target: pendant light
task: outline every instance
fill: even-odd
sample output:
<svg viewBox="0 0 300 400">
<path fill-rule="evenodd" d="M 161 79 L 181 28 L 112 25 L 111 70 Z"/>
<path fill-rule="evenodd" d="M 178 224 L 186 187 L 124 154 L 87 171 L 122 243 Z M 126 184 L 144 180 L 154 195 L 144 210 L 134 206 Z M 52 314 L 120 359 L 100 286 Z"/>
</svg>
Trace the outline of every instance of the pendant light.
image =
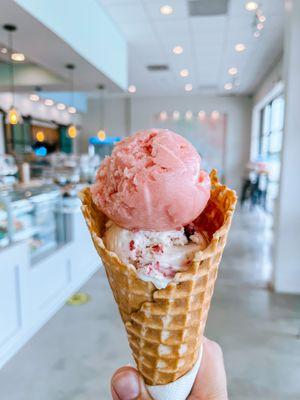
<svg viewBox="0 0 300 400">
<path fill-rule="evenodd" d="M 69 113 L 74 114 L 76 113 L 76 109 L 74 106 L 74 73 L 75 65 L 73 64 L 67 64 L 66 67 L 69 71 L 70 76 L 71 88 L 71 92 L 70 101 L 71 105 L 68 108 Z M 71 123 L 67 131 L 68 135 L 71 139 L 75 139 L 77 136 L 78 132 L 75 124 L 73 123 Z"/>
<path fill-rule="evenodd" d="M 104 85 L 100 84 L 99 84 L 97 88 L 98 88 L 100 92 L 99 95 L 99 115 L 100 119 L 99 122 L 99 126 L 103 125 L 102 124 L 101 111 L 102 102 L 101 91 L 105 88 Z M 97 131 L 97 136 L 100 141 L 104 141 L 106 137 L 106 133 L 104 129 L 99 129 L 98 133 Z"/>
<path fill-rule="evenodd" d="M 10 58 L 9 63 L 9 81 L 10 91 L 12 95 L 12 104 L 6 116 L 6 123 L 12 125 L 17 125 L 18 123 L 22 123 L 22 119 L 21 114 L 20 114 L 15 106 L 15 96 L 14 73 L 14 64 L 12 59 L 13 49 L 13 34 L 17 29 L 16 25 L 6 24 L 2 28 L 8 32 L 8 53 Z"/>
</svg>

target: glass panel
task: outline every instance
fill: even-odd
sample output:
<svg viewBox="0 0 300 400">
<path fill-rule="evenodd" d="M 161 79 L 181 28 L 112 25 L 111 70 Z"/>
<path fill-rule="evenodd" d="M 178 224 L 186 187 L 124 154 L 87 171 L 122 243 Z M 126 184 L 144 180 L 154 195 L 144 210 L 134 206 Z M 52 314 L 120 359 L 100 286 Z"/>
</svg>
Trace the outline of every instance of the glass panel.
<svg viewBox="0 0 300 400">
<path fill-rule="evenodd" d="M 261 138 L 261 150 L 260 154 L 262 157 L 266 157 L 268 154 L 269 141 L 269 137 L 264 135 Z"/>
<path fill-rule="evenodd" d="M 282 130 L 278 130 L 276 131 L 272 131 L 270 138 L 269 151 L 271 153 L 280 153 L 282 146 Z"/>
<path fill-rule="evenodd" d="M 284 122 L 284 101 L 283 97 L 277 97 L 272 103 L 272 109 L 271 126 L 271 130 L 273 131 L 278 130 L 276 131 L 284 129 L 283 128 Z"/>
<path fill-rule="evenodd" d="M 268 105 L 264 108 L 263 115 L 263 119 L 262 134 L 264 135 L 268 135 L 270 131 L 270 127 L 271 111 L 271 107 L 272 106 Z"/>
</svg>

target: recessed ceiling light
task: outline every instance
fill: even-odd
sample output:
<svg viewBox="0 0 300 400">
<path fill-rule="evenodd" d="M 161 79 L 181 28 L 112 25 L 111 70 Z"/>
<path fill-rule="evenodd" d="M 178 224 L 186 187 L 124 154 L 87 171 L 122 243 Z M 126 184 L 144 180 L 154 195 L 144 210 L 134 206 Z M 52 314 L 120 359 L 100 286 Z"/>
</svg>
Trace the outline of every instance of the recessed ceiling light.
<svg viewBox="0 0 300 400">
<path fill-rule="evenodd" d="M 259 31 L 255 31 L 253 35 L 254 35 L 255 39 L 256 38 L 260 37 L 260 32 Z"/>
<path fill-rule="evenodd" d="M 211 117 L 211 118 L 215 120 L 219 119 L 220 115 L 220 112 L 216 110 L 214 110 L 213 112 L 212 110 Z"/>
<path fill-rule="evenodd" d="M 235 51 L 238 52 L 242 52 L 246 50 L 246 47 L 244 43 L 237 43 L 234 48 L 235 48 Z"/>
<path fill-rule="evenodd" d="M 179 120 L 180 118 L 180 112 L 178 111 L 174 111 L 173 114 L 173 119 L 175 120 Z"/>
<path fill-rule="evenodd" d="M 38 102 L 40 98 L 39 95 L 38 95 L 34 93 L 30 95 L 29 98 L 30 100 L 34 102 Z"/>
<path fill-rule="evenodd" d="M 192 111 L 186 111 L 185 116 L 185 117 L 187 120 L 191 120 L 193 118 L 193 114 Z"/>
<path fill-rule="evenodd" d="M 74 114 L 78 111 L 77 110 L 75 107 L 71 106 L 69 108 L 68 106 L 68 111 L 70 114 Z"/>
<path fill-rule="evenodd" d="M 61 111 L 66 109 L 66 105 L 62 103 L 58 103 L 56 107 L 57 107 L 58 110 L 62 110 Z"/>
<path fill-rule="evenodd" d="M 7 48 L 2 48 L 1 51 L 2 54 L 7 54 L 8 51 Z"/>
<path fill-rule="evenodd" d="M 45 105 L 48 106 L 53 106 L 54 102 L 52 99 L 45 99 L 44 102 Z"/>
<path fill-rule="evenodd" d="M 183 77 L 185 77 L 189 76 L 189 72 L 188 69 L 182 69 L 180 72 L 180 76 Z"/>
<path fill-rule="evenodd" d="M 251 11 L 255 11 L 258 7 L 258 6 L 257 2 L 252 1 L 248 1 L 245 5 L 246 10 Z"/>
<path fill-rule="evenodd" d="M 131 93 L 135 93 L 136 91 L 136 86 L 132 85 L 131 84 L 128 88 L 128 92 Z"/>
<path fill-rule="evenodd" d="M 184 87 L 185 91 L 188 91 L 186 92 L 192 91 L 193 87 L 192 84 L 186 84 Z"/>
<path fill-rule="evenodd" d="M 236 75 L 238 73 L 238 69 L 236 67 L 232 67 L 228 69 L 228 74 L 232 76 Z"/>
<path fill-rule="evenodd" d="M 183 47 L 181 46 L 175 46 L 172 51 L 173 51 L 174 54 L 179 55 L 183 53 Z"/>
<path fill-rule="evenodd" d="M 266 21 L 266 17 L 264 15 L 260 15 L 258 18 L 261 23 L 265 22 Z"/>
<path fill-rule="evenodd" d="M 204 120 L 206 116 L 206 114 L 204 110 L 200 110 L 198 114 L 198 118 L 201 120 Z"/>
<path fill-rule="evenodd" d="M 21 62 L 25 60 L 25 55 L 22 53 L 12 53 L 11 55 L 11 59 L 14 61 Z"/>
<path fill-rule="evenodd" d="M 233 88 L 233 84 L 230 82 L 226 83 L 225 82 L 224 89 L 227 90 L 231 90 Z"/>
<path fill-rule="evenodd" d="M 164 5 L 160 7 L 160 13 L 163 15 L 171 15 L 173 12 L 173 7 L 169 5 Z"/>
<path fill-rule="evenodd" d="M 262 30 L 264 28 L 264 24 L 262 23 L 258 23 L 256 27 L 257 27 L 258 30 Z"/>
</svg>

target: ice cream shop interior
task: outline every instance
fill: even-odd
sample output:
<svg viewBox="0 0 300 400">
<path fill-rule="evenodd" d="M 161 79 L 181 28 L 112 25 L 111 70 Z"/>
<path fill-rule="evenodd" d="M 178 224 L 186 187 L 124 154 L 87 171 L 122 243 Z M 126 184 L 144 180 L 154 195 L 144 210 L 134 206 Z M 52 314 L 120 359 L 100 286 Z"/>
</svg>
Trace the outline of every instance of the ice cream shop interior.
<svg viewBox="0 0 300 400">
<path fill-rule="evenodd" d="M 127 283 L 118 293 L 113 291 L 119 267 L 134 274 L 137 281 L 160 297 L 192 271 L 196 254 L 206 254 L 212 239 L 210 233 L 198 231 L 197 220 L 207 226 L 206 216 L 218 220 L 218 213 L 209 213 L 217 188 L 228 197 L 226 205 L 237 200 L 230 230 L 220 264 L 205 328 L 204 335 L 221 346 L 225 363 L 229 398 L 233 400 L 300 399 L 300 266 L 298 250 L 300 245 L 299 176 L 300 123 L 299 112 L 300 75 L 300 0 L 39 0 L 0 0 L 0 398 L 4 400 L 107 400 L 111 398 L 110 380 L 114 372 L 123 365 L 135 363 L 118 307 L 124 295 L 135 296 L 136 287 Z M 100 215 L 108 221 L 100 230 Z M 81 210 L 81 201 L 86 202 L 84 216 Z M 129 317 L 120 306 L 123 320 Z M 110 268 L 103 265 L 103 253 Z"/>
</svg>

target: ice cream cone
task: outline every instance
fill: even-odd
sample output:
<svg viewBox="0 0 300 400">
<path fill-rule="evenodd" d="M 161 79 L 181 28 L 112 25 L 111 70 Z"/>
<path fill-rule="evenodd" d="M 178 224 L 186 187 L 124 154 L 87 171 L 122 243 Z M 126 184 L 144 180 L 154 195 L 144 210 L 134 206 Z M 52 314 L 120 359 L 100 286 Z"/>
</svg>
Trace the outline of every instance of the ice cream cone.
<svg viewBox="0 0 300 400">
<path fill-rule="evenodd" d="M 198 219 L 199 226 L 208 234 L 209 244 L 206 249 L 195 254 L 191 267 L 185 272 L 180 272 L 175 275 L 174 280 L 164 289 L 159 290 L 150 282 L 146 282 L 138 278 L 135 267 L 129 264 L 124 264 L 115 253 L 111 252 L 106 249 L 102 239 L 107 219 L 96 207 L 92 200 L 89 188 L 85 188 L 80 194 L 82 202 L 82 210 L 92 237 L 95 247 L 101 258 L 105 267 L 107 276 L 127 332 L 129 343 L 138 368 L 146 383 L 150 385 L 163 385 L 174 381 L 189 371 L 197 360 L 216 279 L 219 265 L 225 244 L 236 202 L 236 193 L 218 182 L 216 171 L 212 171 L 210 175 L 212 186 L 210 200 Z"/>
</svg>

